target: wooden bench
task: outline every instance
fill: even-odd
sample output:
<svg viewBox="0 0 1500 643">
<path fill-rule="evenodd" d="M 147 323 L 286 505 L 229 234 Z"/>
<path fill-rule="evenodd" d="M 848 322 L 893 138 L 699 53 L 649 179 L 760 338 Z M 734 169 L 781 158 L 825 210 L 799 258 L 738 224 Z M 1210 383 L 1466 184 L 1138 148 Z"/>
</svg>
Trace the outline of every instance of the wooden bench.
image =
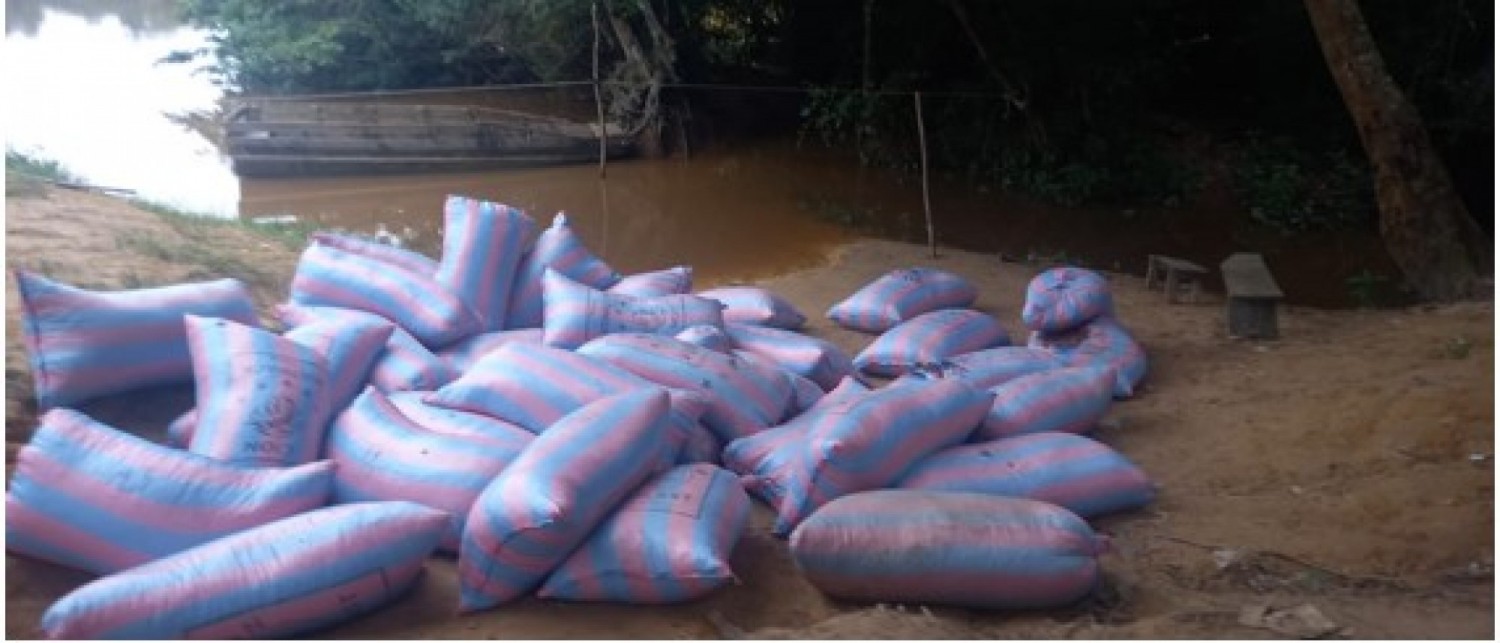
<svg viewBox="0 0 1500 643">
<path fill-rule="evenodd" d="M 1166 292 L 1168 303 L 1174 303 L 1182 287 L 1187 287 L 1189 302 L 1196 302 L 1199 291 L 1199 277 L 1207 274 L 1207 269 L 1190 261 L 1166 256 L 1153 254 L 1148 256 L 1147 289 L 1155 289 L 1159 286 Z"/>
<path fill-rule="evenodd" d="M 1236 253 L 1219 264 L 1228 298 L 1228 328 L 1230 336 L 1257 339 L 1273 339 L 1278 337 L 1277 305 L 1284 295 L 1259 253 Z"/>
</svg>

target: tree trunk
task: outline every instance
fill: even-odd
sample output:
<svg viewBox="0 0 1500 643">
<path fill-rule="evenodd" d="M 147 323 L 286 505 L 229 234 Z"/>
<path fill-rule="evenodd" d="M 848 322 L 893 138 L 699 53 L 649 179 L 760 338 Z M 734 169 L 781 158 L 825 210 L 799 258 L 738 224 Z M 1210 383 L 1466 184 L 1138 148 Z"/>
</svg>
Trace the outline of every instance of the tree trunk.
<svg viewBox="0 0 1500 643">
<path fill-rule="evenodd" d="M 1489 248 L 1456 191 L 1415 107 L 1409 102 L 1388 73 L 1356 0 L 1304 0 L 1322 52 L 1359 134 L 1375 176 L 1375 188 L 1381 233 L 1392 257 L 1404 273 L 1407 284 L 1425 300 L 1452 301 L 1472 296 L 1477 284 L 1479 268 L 1488 269 Z"/>
</svg>

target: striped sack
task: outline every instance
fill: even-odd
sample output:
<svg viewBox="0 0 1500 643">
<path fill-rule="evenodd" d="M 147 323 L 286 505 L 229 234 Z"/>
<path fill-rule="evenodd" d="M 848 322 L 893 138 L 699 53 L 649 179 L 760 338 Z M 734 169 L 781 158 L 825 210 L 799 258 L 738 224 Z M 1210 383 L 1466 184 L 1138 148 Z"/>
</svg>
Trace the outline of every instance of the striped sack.
<svg viewBox="0 0 1500 643">
<path fill-rule="evenodd" d="M 789 330 L 798 330 L 806 323 L 806 317 L 794 305 L 768 289 L 754 286 L 733 286 L 700 291 L 698 296 L 719 301 L 725 305 L 724 318 L 727 323 L 767 326 Z"/>
<path fill-rule="evenodd" d="M 336 464 L 333 488 L 333 503 L 347 503 L 369 501 L 402 500 L 423 504 L 448 514 L 448 526 L 439 545 L 442 550 L 457 552 L 465 520 L 474 501 L 495 476 L 516 458 L 532 440 L 531 435 L 469 433 L 462 435 L 429 430 L 403 415 L 382 393 L 370 387 L 334 420 L 327 435 L 326 456 Z"/>
<path fill-rule="evenodd" d="M 750 481 L 753 487 L 768 486 L 780 489 L 766 494 L 780 497 L 773 533 L 784 536 L 823 505 L 843 495 L 891 486 L 913 465 L 933 452 L 966 441 L 990 406 L 994 395 L 954 381 L 937 382 L 880 389 L 828 407 L 807 427 L 800 452 L 794 451 L 785 467 Z"/>
<path fill-rule="evenodd" d="M 861 381 L 847 376 L 840 384 L 803 413 L 781 424 L 750 436 L 734 440 L 725 446 L 722 453 L 724 466 L 737 473 L 747 476 L 771 476 L 772 472 L 780 469 L 793 459 L 793 454 L 802 448 L 807 428 L 821 416 L 821 412 L 870 391 Z M 780 501 L 778 497 L 765 499 L 774 506 Z"/>
<path fill-rule="evenodd" d="M 543 280 L 544 273 L 549 267 L 559 273 L 587 286 L 598 289 L 607 289 L 619 281 L 622 277 L 602 260 L 589 251 L 568 224 L 566 214 L 558 213 L 551 226 L 540 233 L 530 253 L 521 260 L 511 290 L 511 300 L 508 310 L 506 329 L 542 327 L 545 308 Z"/>
<path fill-rule="evenodd" d="M 433 390 L 455 379 L 460 374 L 448 362 L 435 354 L 404 329 L 395 327 L 379 356 L 369 372 L 367 383 L 387 393 L 412 390 Z M 331 319 L 363 319 L 369 323 L 380 322 L 390 324 L 389 320 L 376 314 L 345 308 L 284 304 L 277 307 L 278 315 L 284 324 L 294 327 Z"/>
<path fill-rule="evenodd" d="M 965 493 L 888 489 L 850 495 L 831 502 L 803 523 L 790 537 L 790 547 L 797 566 L 814 586 L 833 597 L 872 602 L 942 604 L 981 608 L 1043 608 L 1067 605 L 1091 594 L 1101 576 L 1097 556 L 1108 549 L 1107 540 L 1095 534 L 1084 520 L 1061 508 L 1038 501 Z"/>
<path fill-rule="evenodd" d="M 779 423 L 800 413 L 804 407 L 804 402 L 809 406 L 822 397 L 823 391 L 814 383 L 788 371 L 764 356 L 746 351 L 734 350 L 730 354 L 741 361 L 746 367 L 745 371 L 758 386 L 765 396 L 784 394 L 784 405 L 780 414 L 773 421 Z"/>
<path fill-rule="evenodd" d="M 166 429 L 166 445 L 177 449 L 186 449 L 190 443 L 197 424 L 198 412 L 196 408 L 191 408 L 172 421 Z"/>
<path fill-rule="evenodd" d="M 1037 275 L 1029 282 L 1021 315 L 1023 325 L 1030 330 L 1045 332 L 1061 332 L 1075 328 L 1101 316 L 1112 315 L 1114 306 L 1110 286 L 1107 280 L 1097 272 L 1072 266 L 1063 266 L 1047 270 Z"/>
<path fill-rule="evenodd" d="M 786 380 L 765 380 L 744 360 L 734 355 L 726 355 L 669 337 L 636 333 L 618 333 L 598 338 L 579 348 L 576 353 L 607 362 L 663 386 L 698 392 L 708 399 L 708 407 L 702 417 L 703 423 L 722 443 L 753 434 L 777 423 L 784 413 L 791 390 Z"/>
<path fill-rule="evenodd" d="M 975 435 L 975 440 L 990 440 L 1031 433 L 1050 432 L 1085 433 L 1091 431 L 1108 411 L 1112 402 L 1111 388 L 1115 378 L 1113 371 L 1107 367 L 1061 367 L 1020 377 L 990 389 L 995 395 L 994 402 Z"/>
<path fill-rule="evenodd" d="M 855 368 L 847 353 L 832 343 L 825 340 L 796 332 L 776 328 L 739 324 L 725 324 L 725 331 L 740 349 L 760 354 L 769 358 L 791 372 L 811 380 L 826 390 L 832 389 L 845 377 L 855 373 Z"/>
<path fill-rule="evenodd" d="M 669 403 L 666 393 L 659 389 L 635 391 L 601 399 L 564 417 L 539 437 L 485 489 L 468 514 L 458 562 L 462 612 L 470 612 L 493 607 L 529 594 L 638 486 L 658 472 L 657 451 L 668 430 L 666 420 Z"/>
<path fill-rule="evenodd" d="M 90 582 L 55 602 L 42 616 L 42 630 L 53 639 L 263 639 L 308 633 L 341 623 L 376 609 L 405 593 L 417 581 L 447 522 L 443 513 L 404 501 L 354 504 L 323 508 L 236 533 L 146 565 Z"/>
<path fill-rule="evenodd" d="M 194 453 L 237 464 L 257 466 L 289 466 L 317 460 L 330 417 L 335 410 L 330 405 L 330 376 L 327 361 L 318 351 L 278 335 L 231 321 L 188 315 L 184 317 L 195 374 L 196 399 L 199 417 L 188 448 Z"/>
<path fill-rule="evenodd" d="M 852 330 L 874 333 L 883 333 L 901 322 L 926 312 L 947 308 L 967 308 L 977 299 L 977 290 L 969 281 L 957 275 L 936 269 L 921 267 L 895 270 L 876 279 L 829 309 L 827 317 L 839 325 Z"/>
<path fill-rule="evenodd" d="M 729 353 L 733 348 L 733 340 L 727 335 L 722 327 L 709 325 L 697 325 L 685 329 L 673 336 L 682 341 L 722 353 Z"/>
<path fill-rule="evenodd" d="M 323 506 L 329 498 L 333 474 L 332 463 L 316 462 L 290 468 L 253 468 L 232 465 L 154 443 L 100 423 L 74 410 L 56 409 L 44 414 L 29 443 L 19 451 L 6 500 L 6 550 L 103 575 L 118 572 L 246 529 Z"/>
<path fill-rule="evenodd" d="M 360 254 L 417 274 L 434 276 L 439 270 L 439 263 L 423 254 L 403 248 L 353 235 L 327 231 L 314 232 L 312 238 L 319 242 L 351 253 Z"/>
<path fill-rule="evenodd" d="M 1010 340 L 1005 330 L 993 316 L 969 309 L 943 309 L 922 314 L 900 323 L 884 333 L 857 355 L 852 363 L 863 372 L 872 375 L 891 377 L 899 376 L 919 364 L 934 363 L 955 355 L 1007 345 Z"/>
<path fill-rule="evenodd" d="M 1015 346 L 1005 346 L 956 355 L 935 363 L 919 364 L 900 379 L 961 379 L 974 388 L 989 389 L 1024 375 L 1041 372 L 1062 366 L 1061 362 L 1051 351 Z"/>
<path fill-rule="evenodd" d="M 520 210 L 506 205 L 455 195 L 448 195 L 444 208 L 443 250 L 436 280 L 469 306 L 480 319 L 480 332 L 504 329 L 506 321 L 511 291 L 520 262 L 536 234 L 536 223 Z"/>
<path fill-rule="evenodd" d="M 108 292 L 89 291 L 66 285 L 27 271 L 14 270 L 21 309 L 22 340 L 28 352 L 37 403 L 40 411 L 93 398 L 156 385 L 191 382 L 193 371 L 182 317 L 186 314 L 219 317 L 252 325 L 257 320 L 249 289 L 239 280 L 227 279 L 154 288 Z"/>
<path fill-rule="evenodd" d="M 958 491 L 1037 500 L 1055 504 L 1086 518 L 1142 507 L 1155 500 L 1156 487 L 1144 472 L 1115 450 L 1089 438 L 1068 433 L 1043 432 L 985 442 L 955 446 L 936 453 L 918 463 L 899 483 L 900 488 L 934 491 Z"/>
<path fill-rule="evenodd" d="M 361 254 L 351 253 L 313 239 L 301 256 L 290 286 L 290 302 L 304 306 L 341 307 L 373 313 L 392 321 L 429 348 L 439 348 L 483 331 L 481 320 L 468 305 L 433 276 L 408 271 Z"/>
<path fill-rule="evenodd" d="M 696 422 L 688 430 L 674 463 L 679 465 L 701 463 L 718 464 L 722 445 L 714 433 Z"/>
<path fill-rule="evenodd" d="M 422 427 L 436 432 L 466 437 L 514 442 L 529 442 L 536 434 L 520 426 L 483 414 L 456 410 L 430 405 L 422 401 L 431 391 L 403 391 L 389 394 L 385 397 L 401 414 Z"/>
<path fill-rule="evenodd" d="M 788 421 L 802 414 L 820 402 L 827 393 L 818 385 L 810 379 L 785 371 L 790 381 L 793 389 L 793 394 L 789 402 L 787 415 L 783 417 L 783 421 Z"/>
<path fill-rule="evenodd" d="M 538 328 L 491 331 L 474 336 L 439 351 L 437 355 L 443 359 L 458 373 L 462 373 L 470 369 L 473 364 L 490 352 L 506 344 L 516 342 L 537 345 L 542 345 L 542 331 Z"/>
<path fill-rule="evenodd" d="M 723 327 L 721 303 L 689 295 L 668 295 L 657 297 L 634 297 L 603 292 L 579 283 L 549 269 L 544 275 L 544 292 L 546 305 L 543 342 L 550 346 L 573 349 L 597 337 L 618 332 L 640 332 L 672 336 L 688 327 L 703 324 Z"/>
<path fill-rule="evenodd" d="M 550 575 L 536 593 L 543 599 L 651 604 L 679 603 L 699 598 L 736 579 L 727 560 L 749 522 L 750 502 L 734 474 L 709 464 L 679 466 L 641 486 L 560 565 Z"/>
<path fill-rule="evenodd" d="M 682 265 L 666 269 L 640 273 L 625 276 L 615 284 L 607 289 L 609 293 L 629 296 L 648 297 L 691 293 L 693 278 L 693 270 L 691 266 Z"/>
<path fill-rule="evenodd" d="M 1116 377 L 1113 393 L 1116 398 L 1130 398 L 1148 371 L 1149 363 L 1145 351 L 1128 330 L 1112 317 L 1100 317 L 1071 332 L 1059 334 L 1030 333 L 1028 347 L 1046 350 L 1056 355 L 1063 364 L 1070 366 L 1107 366 L 1115 369 Z"/>
</svg>

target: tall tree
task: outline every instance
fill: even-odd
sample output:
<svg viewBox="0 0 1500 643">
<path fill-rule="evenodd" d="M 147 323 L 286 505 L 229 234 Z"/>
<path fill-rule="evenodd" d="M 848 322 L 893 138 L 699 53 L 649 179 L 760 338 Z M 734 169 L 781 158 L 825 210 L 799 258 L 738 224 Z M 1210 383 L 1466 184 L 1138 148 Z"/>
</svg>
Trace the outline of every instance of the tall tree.
<svg viewBox="0 0 1500 643">
<path fill-rule="evenodd" d="M 1426 300 L 1451 301 L 1471 296 L 1476 287 L 1479 269 L 1488 267 L 1490 251 L 1477 226 L 1458 195 L 1418 113 L 1389 74 L 1356 0 L 1304 0 L 1325 61 L 1340 91 L 1374 171 L 1381 234 L 1392 257 L 1404 273 L 1408 285 Z"/>
</svg>

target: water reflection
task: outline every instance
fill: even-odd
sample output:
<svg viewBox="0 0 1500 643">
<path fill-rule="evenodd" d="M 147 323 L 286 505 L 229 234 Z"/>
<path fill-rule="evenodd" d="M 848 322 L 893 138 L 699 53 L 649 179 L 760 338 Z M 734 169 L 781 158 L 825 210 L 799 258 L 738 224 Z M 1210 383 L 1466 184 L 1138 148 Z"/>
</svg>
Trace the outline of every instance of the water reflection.
<svg viewBox="0 0 1500 643">
<path fill-rule="evenodd" d="M 168 33 L 181 27 L 176 0 L 6 0 L 6 35 L 17 34 L 30 37 L 37 36 L 43 22 L 45 9 L 84 18 L 91 25 L 99 24 L 104 18 L 112 16 L 134 36 Z"/>
</svg>

